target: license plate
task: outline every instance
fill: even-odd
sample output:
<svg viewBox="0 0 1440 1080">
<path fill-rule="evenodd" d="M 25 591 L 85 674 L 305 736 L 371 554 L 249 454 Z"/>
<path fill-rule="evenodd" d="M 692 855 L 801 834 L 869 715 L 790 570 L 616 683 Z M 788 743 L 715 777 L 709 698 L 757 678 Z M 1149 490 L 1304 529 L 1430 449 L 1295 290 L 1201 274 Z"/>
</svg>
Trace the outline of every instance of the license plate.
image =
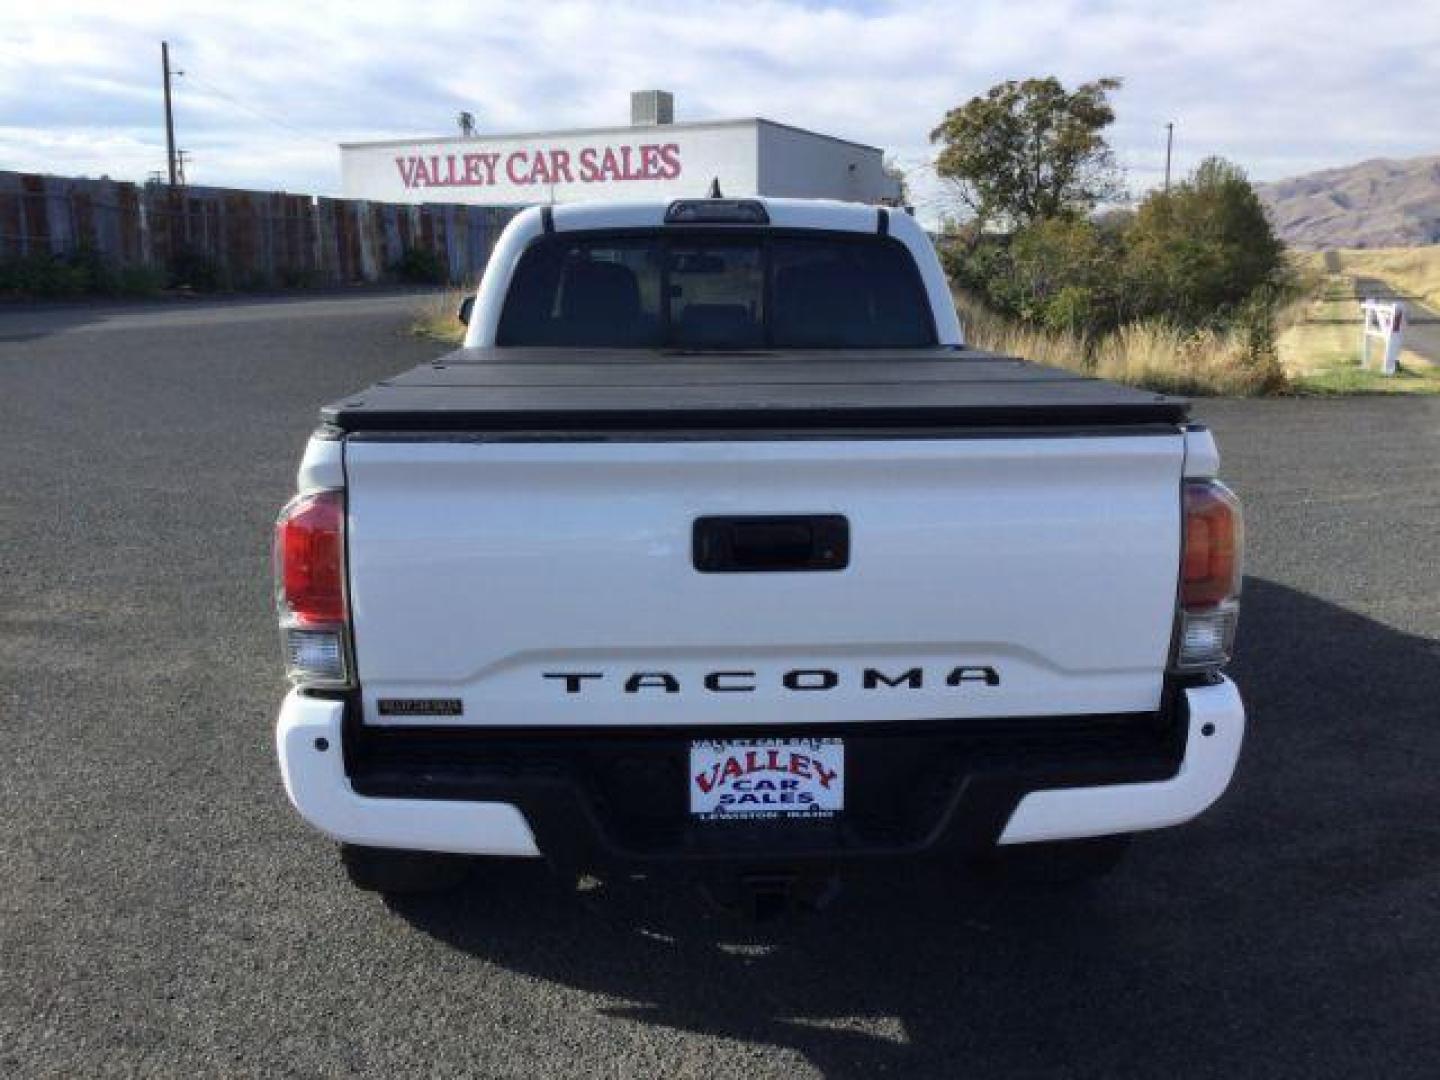
<svg viewBox="0 0 1440 1080">
<path fill-rule="evenodd" d="M 744 820 L 762 818 L 831 818 L 842 810 L 844 801 L 844 743 L 840 738 L 708 740 L 692 742 L 690 749 L 689 798 L 691 815 L 707 820 Z"/>
</svg>

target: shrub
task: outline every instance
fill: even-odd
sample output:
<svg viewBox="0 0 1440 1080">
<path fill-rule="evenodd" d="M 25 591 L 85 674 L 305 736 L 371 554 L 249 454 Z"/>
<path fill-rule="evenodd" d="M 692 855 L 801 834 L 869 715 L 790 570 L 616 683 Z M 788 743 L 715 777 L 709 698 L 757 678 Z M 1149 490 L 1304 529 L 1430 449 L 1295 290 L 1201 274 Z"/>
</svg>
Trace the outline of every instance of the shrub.
<svg viewBox="0 0 1440 1080">
<path fill-rule="evenodd" d="M 162 291 L 168 284 L 167 276 L 164 271 L 148 266 L 136 265 L 116 269 L 110 273 L 106 291 L 116 295 L 137 297 L 154 295 Z"/>
<path fill-rule="evenodd" d="M 1097 333 L 1113 324 L 1114 265 L 1116 260 L 1113 241 L 1108 242 L 1090 220 L 1074 216 L 1039 220 L 1016 233 L 1011 244 L 1012 287 L 1018 292 L 1018 312 L 1023 318 L 1057 330 L 1062 329 L 1081 334 Z"/>
<path fill-rule="evenodd" d="M 430 249 L 413 247 L 406 250 L 399 260 L 391 266 L 390 271 L 399 280 L 406 283 L 439 285 L 447 282 L 449 274 L 448 267 L 436 252 Z"/>
<path fill-rule="evenodd" d="M 61 257 L 45 253 L 11 258 L 0 263 L 0 293 L 26 298 L 58 298 L 79 295 L 90 291 L 94 284 L 88 264 L 74 257 Z"/>
<path fill-rule="evenodd" d="M 275 276 L 259 269 L 247 269 L 237 274 L 233 273 L 229 275 L 229 286 L 237 292 L 260 292 L 268 290 L 274 287 L 277 280 Z"/>
<path fill-rule="evenodd" d="M 948 245 L 942 256 L 955 284 L 979 296 L 998 313 L 1053 331 L 1063 331 L 1089 338 L 1114 328 L 1120 321 L 1122 279 L 1117 268 L 1124 262 L 1120 233 L 1079 216 L 1038 220 L 1007 236 L 983 235 Z"/>
<path fill-rule="evenodd" d="M 81 249 L 66 256 L 39 254 L 14 258 L 0 262 L 0 294 L 39 299 L 63 298 L 94 294 L 124 296 L 154 295 L 165 287 L 168 275 L 156 268 L 140 265 L 112 267 L 93 249 Z"/>
<path fill-rule="evenodd" d="M 318 271 L 309 268 L 293 267 L 285 267 L 278 273 L 281 286 L 288 289 L 307 289 L 314 288 L 319 282 L 319 276 Z"/>
<path fill-rule="evenodd" d="M 1262 347 L 1263 333 L 1211 328 L 1182 328 L 1155 321 L 1129 323 L 1096 338 L 1031 326 L 988 309 L 962 292 L 956 296 L 957 307 L 962 314 L 967 341 L 976 347 L 1164 392 L 1198 396 L 1214 395 L 1259 396 L 1286 393 L 1290 384 L 1272 352 L 1267 361 Z"/>
<path fill-rule="evenodd" d="M 952 284 L 980 298 L 992 309 L 1019 317 L 1018 291 L 1013 286 L 1013 263 L 1011 258 L 1009 237 L 984 235 L 967 228 L 947 236 L 939 248 L 942 263 Z"/>
<path fill-rule="evenodd" d="M 1079 334 L 1092 330 L 1097 323 L 1097 298 L 1095 290 L 1089 287 L 1074 285 L 1065 285 L 1045 303 L 1042 320 L 1045 328 L 1053 332 L 1060 331 Z"/>
<path fill-rule="evenodd" d="M 201 292 L 216 292 L 221 286 L 221 274 L 219 268 L 213 259 L 201 252 L 190 250 L 182 250 L 173 256 L 170 266 L 170 281 L 173 287 L 188 288 Z"/>
<path fill-rule="evenodd" d="M 1163 324 L 1183 329 L 1236 327 L 1250 336 L 1256 367 L 1273 365 L 1273 309 L 1276 297 L 1294 289 L 1281 245 L 1274 235 L 1254 190 L 1238 168 L 1220 159 L 1209 159 L 1176 188 L 1147 197 L 1136 212 L 1113 212 L 1091 219 L 1070 214 L 1036 219 L 1007 235 L 988 234 L 972 226 L 953 233 L 942 245 L 942 256 L 955 284 L 1004 316 L 1047 331 L 1070 333 L 1087 342 L 1136 322 Z M 1268 299 L 1250 303 L 1263 292 Z"/>
<path fill-rule="evenodd" d="M 1278 393 L 1288 388 L 1288 379 L 1279 358 L 1277 346 L 1276 317 L 1276 290 L 1267 285 L 1256 289 L 1241 307 L 1237 320 L 1237 332 L 1241 337 L 1246 365 L 1261 387 L 1261 393 Z"/>
<path fill-rule="evenodd" d="M 1142 315 L 1161 315 L 1180 325 L 1193 326 L 1231 322 L 1256 291 L 1279 286 L 1286 273 L 1283 244 L 1275 237 L 1259 198 L 1241 170 L 1222 159 L 1212 157 L 1201 164 L 1192 176 L 1169 192 L 1154 192 L 1142 202 L 1125 237 L 1125 279 Z"/>
</svg>

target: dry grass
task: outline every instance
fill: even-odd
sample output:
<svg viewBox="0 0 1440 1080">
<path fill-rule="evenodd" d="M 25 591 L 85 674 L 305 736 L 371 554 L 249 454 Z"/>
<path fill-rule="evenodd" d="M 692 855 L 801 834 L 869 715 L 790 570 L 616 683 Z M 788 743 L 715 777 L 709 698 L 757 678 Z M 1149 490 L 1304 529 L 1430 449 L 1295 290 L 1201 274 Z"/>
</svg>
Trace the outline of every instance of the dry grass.
<svg viewBox="0 0 1440 1080">
<path fill-rule="evenodd" d="M 1159 323 L 1132 324 L 1094 342 L 1074 334 L 1044 332 L 997 315 L 962 294 L 956 297 L 969 342 L 976 347 L 1145 388 L 1192 396 L 1262 396 L 1290 392 L 1440 392 L 1440 370 L 1411 362 L 1403 353 L 1401 378 L 1387 379 L 1359 369 L 1355 362 L 1355 327 L 1339 316 L 1354 306 L 1352 301 L 1331 298 L 1335 290 L 1346 291 L 1346 276 L 1323 273 L 1317 260 L 1311 273 L 1315 294 L 1280 312 L 1278 349 L 1284 368 L 1254 364 L 1241 337 L 1233 332 L 1181 331 Z M 427 295 L 416 310 L 412 332 L 458 346 L 466 329 L 455 316 L 461 299 L 474 290 L 456 287 Z M 1418 267 L 1426 265 L 1429 253 L 1423 252 L 1413 262 Z M 1397 253 L 1358 252 L 1361 256 Z M 1433 260 L 1440 270 L 1440 255 Z"/>
<path fill-rule="evenodd" d="M 1261 396 L 1286 392 L 1288 382 L 1278 367 L 1253 363 L 1239 334 L 1210 331 L 1183 331 L 1158 323 L 1135 323 L 1093 342 L 1078 335 L 1043 331 L 1009 320 L 982 308 L 969 298 L 958 294 L 957 301 L 965 326 L 967 341 L 977 347 L 1148 389 L 1194 396 Z"/>
<path fill-rule="evenodd" d="M 1299 254 L 1295 257 L 1298 265 L 1315 274 L 1343 275 L 1348 278 L 1372 278 L 1383 282 L 1404 296 L 1417 299 L 1432 307 L 1440 307 L 1440 244 L 1421 247 L 1383 249 L 1343 249 Z"/>
<path fill-rule="evenodd" d="M 1297 254 L 1293 257 L 1307 287 L 1308 297 L 1296 306 L 1297 314 L 1282 331 L 1276 344 L 1283 365 L 1301 391 L 1321 393 L 1440 393 L 1440 332 L 1435 313 L 1440 297 L 1440 247 L 1423 248 L 1356 250 Z M 1409 298 L 1410 321 L 1395 377 L 1380 376 L 1373 365 L 1379 351 L 1378 343 L 1371 345 L 1371 367 L 1360 367 L 1361 313 L 1356 297 L 1373 292 L 1375 281 Z"/>
<path fill-rule="evenodd" d="M 417 308 L 411 326 L 412 333 L 458 346 L 464 338 L 465 328 L 456 315 L 463 297 L 474 294 L 474 286 L 462 287 L 452 287 L 426 296 Z"/>
<path fill-rule="evenodd" d="M 976 348 L 1012 356 L 1021 357 L 1044 365 L 1089 373 L 1086 342 L 1078 335 L 1045 332 L 996 314 L 963 294 L 957 293 L 955 300 L 964 327 L 966 341 Z"/>
<path fill-rule="evenodd" d="M 1307 295 L 1291 308 L 1277 338 L 1277 349 L 1282 364 L 1291 376 L 1300 379 L 1356 362 L 1360 327 L 1359 308 L 1353 298 L 1354 283 L 1342 275 L 1315 274 L 1307 267 L 1305 277 Z"/>
<path fill-rule="evenodd" d="M 1240 334 L 1207 330 L 1185 332 L 1160 324 L 1142 323 L 1123 327 L 1099 341 L 1095 350 L 1094 373 L 1102 378 L 1162 391 L 1195 396 L 1212 395 L 1247 397 L 1275 395 L 1289 390 L 1288 381 L 1277 363 L 1257 363 L 1250 354 Z"/>
</svg>

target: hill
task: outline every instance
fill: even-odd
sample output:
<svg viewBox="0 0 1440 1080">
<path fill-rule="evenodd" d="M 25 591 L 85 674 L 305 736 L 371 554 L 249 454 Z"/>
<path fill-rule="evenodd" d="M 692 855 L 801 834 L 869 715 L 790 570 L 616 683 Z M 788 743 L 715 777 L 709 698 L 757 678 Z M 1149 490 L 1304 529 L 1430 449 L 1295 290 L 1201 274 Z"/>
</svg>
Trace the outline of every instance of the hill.
<svg viewBox="0 0 1440 1080">
<path fill-rule="evenodd" d="M 1440 155 L 1401 160 L 1377 159 L 1257 186 L 1257 190 L 1269 210 L 1280 237 L 1298 249 L 1405 247 L 1440 243 Z"/>
</svg>

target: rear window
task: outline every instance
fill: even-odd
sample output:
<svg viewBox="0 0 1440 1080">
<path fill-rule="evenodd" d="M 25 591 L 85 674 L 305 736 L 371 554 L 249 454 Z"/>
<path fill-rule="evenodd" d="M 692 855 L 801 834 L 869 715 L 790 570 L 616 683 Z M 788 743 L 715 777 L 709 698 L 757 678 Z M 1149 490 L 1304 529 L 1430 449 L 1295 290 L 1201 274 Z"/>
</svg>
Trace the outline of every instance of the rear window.
<svg viewBox="0 0 1440 1080">
<path fill-rule="evenodd" d="M 935 344 L 935 333 L 921 279 L 909 253 L 898 241 L 876 235 L 707 233 L 690 231 L 613 237 L 601 234 L 554 234 L 540 238 L 520 258 L 501 316 L 496 343 L 505 346 L 661 347 L 695 350 L 782 348 L 920 347 Z"/>
</svg>

